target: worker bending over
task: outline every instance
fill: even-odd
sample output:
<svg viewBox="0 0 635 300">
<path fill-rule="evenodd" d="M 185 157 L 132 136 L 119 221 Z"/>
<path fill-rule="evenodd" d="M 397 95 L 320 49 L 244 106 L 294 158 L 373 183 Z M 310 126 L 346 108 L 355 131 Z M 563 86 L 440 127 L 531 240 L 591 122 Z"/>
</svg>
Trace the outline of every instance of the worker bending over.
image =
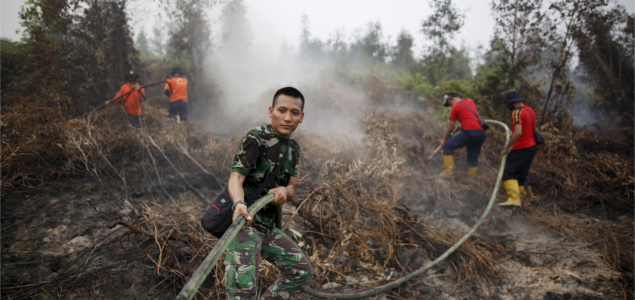
<svg viewBox="0 0 635 300">
<path fill-rule="evenodd" d="M 456 92 L 451 92 L 444 96 L 444 106 L 448 107 L 452 107 L 449 124 L 444 137 L 441 143 L 443 147 L 443 167 L 442 176 L 449 176 L 453 174 L 454 157 L 453 155 L 454 151 L 463 147 L 467 147 L 468 178 L 470 181 L 474 180 L 478 169 L 479 157 L 482 146 L 486 138 L 486 134 L 479 121 L 478 116 L 478 111 L 474 102 L 468 99 L 462 101 Z M 461 132 L 449 138 L 454 129 L 458 120 L 461 127 Z"/>
<path fill-rule="evenodd" d="M 188 93 L 187 95 L 188 81 L 186 78 L 182 77 L 180 68 L 174 67 L 171 73 L 172 76 L 166 80 L 166 84 L 164 88 L 164 93 L 170 98 L 169 111 L 169 118 L 174 118 L 178 116 L 178 120 L 183 121 L 187 121 L 188 115 Z"/>
<path fill-rule="evenodd" d="M 144 89 L 139 87 L 137 80 L 138 78 L 138 74 L 131 70 L 126 76 L 128 82 L 121 87 L 118 96 L 121 96 L 129 92 L 129 94 L 111 101 L 107 101 L 103 104 L 108 105 L 112 103 L 117 103 L 123 100 L 122 106 L 126 110 L 128 119 L 131 125 L 138 128 L 141 127 L 142 104 L 146 98 Z"/>
<path fill-rule="evenodd" d="M 526 179 L 533 160 L 537 152 L 537 144 L 535 140 L 535 128 L 536 116 L 532 108 L 524 104 L 518 92 L 513 90 L 505 93 L 504 98 L 504 102 L 511 111 L 512 127 L 512 135 L 510 141 L 501 152 L 501 155 L 508 154 L 503 175 L 503 181 L 508 197 L 507 201 L 503 203 L 499 203 L 499 206 L 521 206 L 521 196 L 525 194 L 525 189 Z"/>
<path fill-rule="evenodd" d="M 226 268 L 225 279 L 227 299 L 236 300 L 256 299 L 258 288 L 258 273 L 261 256 L 271 262 L 281 271 L 280 276 L 267 290 L 261 299 L 286 299 L 303 284 L 309 276 L 311 267 L 307 258 L 302 251 L 281 229 L 274 226 L 276 222 L 276 207 L 293 199 L 298 176 L 298 164 L 300 156 L 300 146 L 290 137 L 303 120 L 304 97 L 297 89 L 290 87 L 279 89 L 274 95 L 272 105 L 269 109 L 270 124 L 253 128 L 243 137 L 233 162 L 228 187 L 229 196 L 233 202 L 233 223 L 241 215 L 246 219 L 246 225 L 229 244 L 224 263 Z M 283 158 L 285 153 L 286 158 L 271 182 L 256 199 L 267 194 L 275 194 L 274 200 L 255 215 L 247 212 L 248 205 L 254 204 L 245 202 L 255 191 L 271 174 L 275 167 Z"/>
</svg>

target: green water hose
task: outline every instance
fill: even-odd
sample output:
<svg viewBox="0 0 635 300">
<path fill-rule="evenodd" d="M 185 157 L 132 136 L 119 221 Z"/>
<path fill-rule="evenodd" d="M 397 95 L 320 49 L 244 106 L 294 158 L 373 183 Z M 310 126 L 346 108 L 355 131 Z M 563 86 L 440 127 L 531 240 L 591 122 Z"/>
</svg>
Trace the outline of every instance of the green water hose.
<svg viewBox="0 0 635 300">
<path fill-rule="evenodd" d="M 236 236 L 240 229 L 244 226 L 245 222 L 244 217 L 240 216 L 232 224 L 218 242 L 186 284 L 176 298 L 177 300 L 192 299 L 206 278 L 218 261 L 231 242 Z M 252 206 L 248 208 L 248 212 L 255 214 L 265 206 L 274 200 L 274 194 L 269 194 L 257 200 Z"/>
<path fill-rule="evenodd" d="M 364 297 L 372 296 L 391 289 L 400 285 L 424 273 L 431 268 L 439 264 L 460 247 L 480 226 L 489 213 L 495 201 L 502 177 L 507 155 L 506 153 L 502 159 L 501 164 L 495 186 L 487 206 L 485 210 L 477 222 L 468 233 L 464 235 L 461 239 L 439 257 L 427 265 L 413 272 L 390 283 L 368 290 L 350 293 L 327 293 L 319 291 L 316 291 L 306 286 L 301 287 L 302 291 L 313 296 L 323 298 L 348 299 L 354 299 Z M 500 125 L 505 129 L 506 137 L 505 146 L 509 141 L 510 137 L 507 125 L 501 122 L 492 120 L 486 120 L 486 122 Z"/>
<path fill-rule="evenodd" d="M 481 225 L 484 220 L 488 215 L 494 203 L 501 182 L 507 154 L 502 157 L 501 164 L 494 188 L 488 204 L 484 212 L 474 226 L 456 243 L 439 257 L 427 265 L 407 275 L 387 284 L 371 289 L 358 292 L 348 293 L 328 293 L 314 290 L 305 285 L 301 286 L 302 291 L 310 295 L 321 298 L 342 299 L 353 299 L 371 296 L 378 294 L 396 287 L 424 273 L 431 268 L 439 264 L 460 247 Z M 192 299 L 198 289 L 220 257 L 245 223 L 244 218 L 240 215 L 219 241 L 214 248 L 202 263 L 195 273 L 177 296 L 176 300 Z M 249 212 L 255 214 L 267 204 L 273 201 L 273 195 L 271 194 L 263 197 L 258 200 L 249 208 Z M 507 125 L 501 122 L 493 120 L 486 120 L 487 123 L 501 125 L 505 130 L 506 140 L 505 145 L 509 142 L 510 138 L 509 129 Z"/>
</svg>

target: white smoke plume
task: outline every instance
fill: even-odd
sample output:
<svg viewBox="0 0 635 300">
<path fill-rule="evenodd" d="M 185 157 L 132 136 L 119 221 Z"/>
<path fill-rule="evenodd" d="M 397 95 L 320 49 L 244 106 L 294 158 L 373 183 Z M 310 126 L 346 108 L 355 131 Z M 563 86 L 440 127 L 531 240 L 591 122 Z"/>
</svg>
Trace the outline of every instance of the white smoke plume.
<svg viewBox="0 0 635 300">
<path fill-rule="evenodd" d="M 273 94 L 277 89 L 287 86 L 297 87 L 304 95 L 306 100 L 304 122 L 300 125 L 300 129 L 322 130 L 335 131 L 356 139 L 362 136 L 357 122 L 367 101 L 363 92 L 338 80 L 335 75 L 333 66 L 325 62 L 315 64 L 316 59 L 304 56 L 302 60 L 298 58 L 298 51 L 279 38 L 282 34 L 277 32 L 270 32 L 270 36 L 254 36 L 250 21 L 245 16 L 246 8 L 238 1 L 231 1 L 223 8 L 221 27 L 222 35 L 217 49 L 209 59 L 208 75 L 220 89 L 217 111 L 209 113 L 215 120 L 209 131 L 220 136 L 242 135 L 244 131 L 256 125 L 269 123 L 268 108 L 271 104 Z M 338 94 L 329 94 L 329 90 L 337 90 Z M 300 26 L 300 16 L 296 23 L 291 25 Z"/>
</svg>

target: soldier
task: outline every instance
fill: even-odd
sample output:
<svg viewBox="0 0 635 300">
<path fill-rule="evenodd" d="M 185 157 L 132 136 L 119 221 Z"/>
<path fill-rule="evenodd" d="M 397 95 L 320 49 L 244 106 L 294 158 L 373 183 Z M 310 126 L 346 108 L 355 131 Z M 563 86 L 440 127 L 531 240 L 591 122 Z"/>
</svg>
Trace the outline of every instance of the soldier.
<svg viewBox="0 0 635 300">
<path fill-rule="evenodd" d="M 310 263 L 301 250 L 281 229 L 274 227 L 276 219 L 276 206 L 281 205 L 293 199 L 298 175 L 298 163 L 300 156 L 300 146 L 290 137 L 303 120 L 304 97 L 296 88 L 286 87 L 275 92 L 272 105 L 269 109 L 271 124 L 254 128 L 245 134 L 233 162 L 228 187 L 228 193 L 233 202 L 233 222 L 241 214 L 246 220 L 246 224 L 229 246 L 224 263 L 226 268 L 225 281 L 228 299 L 255 299 L 257 292 L 258 272 L 261 255 L 281 270 L 281 275 L 265 293 L 262 299 L 286 299 L 305 282 L 310 273 Z M 266 193 L 275 195 L 274 200 L 255 215 L 247 212 L 247 205 L 245 201 L 270 174 L 284 153 L 288 153 L 287 158 Z"/>
<path fill-rule="evenodd" d="M 513 90 L 505 93 L 504 100 L 511 112 L 512 123 L 512 135 L 510 141 L 501 152 L 501 156 L 508 153 L 503 175 L 503 181 L 508 197 L 507 201 L 503 203 L 499 203 L 499 206 L 521 206 L 521 196 L 525 191 L 525 185 L 527 176 L 533 160 L 537 152 L 537 144 L 535 138 L 535 128 L 536 116 L 532 108 L 524 104 L 517 91 Z"/>
<path fill-rule="evenodd" d="M 131 125 L 138 128 L 141 127 L 142 104 L 146 98 L 144 89 L 139 87 L 137 80 L 138 76 L 135 72 L 131 70 L 126 76 L 128 83 L 122 86 L 120 90 L 118 95 L 120 96 L 132 91 L 131 93 L 125 96 L 112 101 L 106 101 L 104 105 L 120 102 L 123 98 L 123 102 L 122 106 L 126 109 L 128 119 Z"/>
<path fill-rule="evenodd" d="M 181 76 L 181 71 L 179 67 L 174 67 L 171 73 L 172 77 L 168 78 L 165 85 L 164 90 L 165 94 L 169 97 L 170 101 L 169 108 L 169 118 L 174 118 L 178 116 L 180 121 L 187 121 L 188 115 L 188 96 L 187 92 L 188 84 L 188 80 Z"/>
<path fill-rule="evenodd" d="M 442 176 L 449 176 L 453 174 L 454 155 L 453 157 L 454 150 L 459 149 L 463 147 L 467 147 L 468 178 L 471 182 L 475 178 L 478 168 L 478 161 L 482 146 L 486 138 L 486 134 L 481 125 L 478 118 L 478 112 L 475 103 L 470 99 L 461 100 L 457 92 L 451 92 L 444 96 L 444 106 L 452 108 L 450 115 L 450 121 L 444 137 L 441 143 L 443 147 L 443 169 Z M 450 138 L 450 136 L 455 127 L 456 121 L 460 123 L 461 129 L 460 133 Z"/>
</svg>

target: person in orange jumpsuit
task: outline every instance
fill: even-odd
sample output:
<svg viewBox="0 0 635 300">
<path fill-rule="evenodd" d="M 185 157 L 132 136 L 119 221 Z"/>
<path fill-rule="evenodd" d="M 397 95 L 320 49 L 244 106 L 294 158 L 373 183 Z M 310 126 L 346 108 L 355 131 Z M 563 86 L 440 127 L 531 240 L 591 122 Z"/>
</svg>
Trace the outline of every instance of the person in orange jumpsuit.
<svg viewBox="0 0 635 300">
<path fill-rule="evenodd" d="M 187 95 L 188 81 L 186 78 L 182 77 L 180 68 L 174 67 L 171 73 L 172 77 L 168 78 L 165 85 L 164 90 L 165 94 L 169 97 L 170 101 L 169 108 L 169 118 L 174 118 L 178 116 L 180 121 L 187 121 L 188 113 L 188 97 Z"/>
<path fill-rule="evenodd" d="M 122 86 L 119 92 L 119 97 L 117 99 L 106 101 L 105 104 L 108 105 L 112 103 L 117 103 L 123 101 L 122 105 L 125 109 L 127 113 L 128 119 L 131 125 L 138 128 L 141 126 L 142 105 L 146 98 L 144 89 L 139 87 L 137 80 L 139 76 L 134 71 L 130 71 L 126 76 L 128 83 Z"/>
</svg>

